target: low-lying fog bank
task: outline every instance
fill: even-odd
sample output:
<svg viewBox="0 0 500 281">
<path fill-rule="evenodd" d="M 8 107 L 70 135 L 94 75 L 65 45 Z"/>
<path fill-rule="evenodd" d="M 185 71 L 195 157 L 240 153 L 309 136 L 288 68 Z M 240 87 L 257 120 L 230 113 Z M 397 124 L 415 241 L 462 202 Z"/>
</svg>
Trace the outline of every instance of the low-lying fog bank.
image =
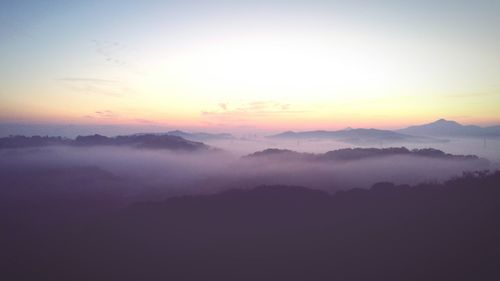
<svg viewBox="0 0 500 281">
<path fill-rule="evenodd" d="M 156 150 L 109 146 L 74 147 L 68 146 L 47 146 L 38 148 L 6 149 L 0 151 L 0 181 L 4 193 L 6 189 L 14 192 L 27 189 L 48 191 L 53 190 L 77 197 L 82 193 L 91 192 L 118 194 L 128 200 L 156 199 L 182 194 L 210 193 L 232 188 L 251 188 L 259 185 L 268 184 L 299 185 L 331 192 L 354 188 L 368 188 L 375 182 L 390 181 L 399 184 L 413 184 L 421 182 L 441 181 L 460 174 L 464 171 L 470 171 L 490 169 L 495 170 L 497 166 L 484 159 L 473 157 L 430 157 L 410 153 L 382 155 L 365 158 L 346 160 L 311 161 L 307 159 L 279 159 L 266 155 L 259 157 L 243 157 L 221 151 L 180 151 Z"/>
<path fill-rule="evenodd" d="M 1 261 L 0 279 L 11 280 L 143 280 L 205 280 L 207 275 L 219 280 L 365 280 L 372 276 L 386 276 L 385 280 L 402 280 L 408 271 L 420 273 L 413 280 L 435 280 L 436 267 L 456 280 L 470 280 L 479 269 L 489 274 L 498 267 L 488 251 L 498 249 L 498 173 L 475 173 L 440 184 L 432 183 L 461 175 L 463 171 L 494 170 L 499 166 L 479 157 L 452 155 L 431 149 L 414 151 L 403 148 L 379 149 L 347 149 L 315 154 L 278 150 L 265 150 L 243 156 L 217 149 L 169 149 L 134 145 L 44 145 L 40 147 L 0 149 L 0 224 L 3 228 L 4 257 Z M 480 258 L 474 272 L 467 275 L 471 261 L 476 261 Z M 423 267 L 414 260 L 432 261 Z M 492 265 L 484 269 L 483 261 Z M 408 184 L 431 182 L 414 186 Z"/>
<path fill-rule="evenodd" d="M 301 152 L 320 153 L 333 150 L 353 147 L 353 145 L 348 143 L 335 140 L 316 139 L 294 140 L 286 140 L 258 137 L 253 138 L 223 139 L 210 140 L 204 142 L 207 144 L 219 148 L 238 155 L 244 155 L 272 147 L 284 149 L 288 149 Z M 500 138 L 453 138 L 447 137 L 444 142 L 422 143 L 397 142 L 389 144 L 381 142 L 368 145 L 356 145 L 356 147 L 375 147 L 379 148 L 388 147 L 399 147 L 403 146 L 410 149 L 430 147 L 454 154 L 471 154 L 491 160 L 489 161 L 500 163 Z"/>
</svg>

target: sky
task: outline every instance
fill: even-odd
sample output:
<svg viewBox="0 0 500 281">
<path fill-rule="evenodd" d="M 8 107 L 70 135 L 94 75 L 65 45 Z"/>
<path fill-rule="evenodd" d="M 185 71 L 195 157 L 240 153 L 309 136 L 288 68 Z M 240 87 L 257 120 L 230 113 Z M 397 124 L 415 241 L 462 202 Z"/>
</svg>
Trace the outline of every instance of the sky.
<svg viewBox="0 0 500 281">
<path fill-rule="evenodd" d="M 0 6 L 0 122 L 40 124 L 61 124 L 157 126 L 227 130 L 236 128 L 287 129 L 328 129 L 352 127 L 398 128 L 445 118 L 467 124 L 492 125 L 500 123 L 500 1 L 427 1 L 207 1 L 127 1 L 47 1 L 2 0 Z"/>
</svg>

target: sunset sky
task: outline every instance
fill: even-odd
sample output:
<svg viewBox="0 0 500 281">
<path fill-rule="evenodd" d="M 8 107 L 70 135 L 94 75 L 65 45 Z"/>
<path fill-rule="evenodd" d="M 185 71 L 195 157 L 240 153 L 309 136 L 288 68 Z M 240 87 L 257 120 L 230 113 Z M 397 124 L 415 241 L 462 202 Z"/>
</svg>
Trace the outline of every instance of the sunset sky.
<svg viewBox="0 0 500 281">
<path fill-rule="evenodd" d="M 500 122 L 500 1 L 311 1 L 93 1 L 13 1 L 1 1 L 0 12 L 0 122 L 20 123 L 161 125 L 173 128 L 207 128 L 227 129 L 241 127 L 280 129 L 325 129 L 351 127 L 395 128 L 446 118 L 466 124 L 492 125 Z"/>
</svg>

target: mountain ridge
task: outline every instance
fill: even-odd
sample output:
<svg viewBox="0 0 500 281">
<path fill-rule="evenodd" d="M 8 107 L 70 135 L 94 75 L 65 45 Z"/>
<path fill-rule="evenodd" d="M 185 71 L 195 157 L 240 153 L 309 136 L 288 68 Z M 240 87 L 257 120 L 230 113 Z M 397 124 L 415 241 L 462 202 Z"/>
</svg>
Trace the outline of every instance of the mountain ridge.
<svg viewBox="0 0 500 281">
<path fill-rule="evenodd" d="M 74 139 L 60 137 L 38 136 L 27 137 L 25 136 L 13 136 L 0 138 L 0 149 L 40 147 L 60 145 L 80 147 L 93 146 L 126 146 L 138 148 L 155 149 L 182 150 L 186 151 L 203 150 L 207 150 L 214 149 L 203 143 L 187 140 L 178 136 L 146 134 L 141 134 L 112 137 L 103 136 L 95 133 L 94 135 L 78 136 Z"/>
<path fill-rule="evenodd" d="M 444 142 L 442 140 L 426 137 L 409 135 L 389 130 L 384 130 L 372 128 L 347 128 L 343 130 L 336 130 L 332 131 L 324 130 L 300 131 L 302 132 L 289 131 L 269 136 L 269 138 L 286 139 L 333 139 L 348 143 L 359 144 L 370 144 L 383 142 L 394 143 L 402 142 L 421 143 Z"/>
<path fill-rule="evenodd" d="M 420 125 L 415 125 L 407 127 L 402 129 L 396 130 L 396 132 L 421 136 L 445 136 L 468 137 L 500 137 L 500 125 L 494 126 L 483 127 L 475 125 L 463 125 L 457 122 L 452 120 L 447 120 L 442 118 L 433 122 Z"/>
<path fill-rule="evenodd" d="M 473 125 L 464 125 L 452 120 L 442 118 L 432 122 L 420 125 L 413 125 L 400 129 L 390 130 L 371 128 L 354 128 L 348 127 L 341 130 L 321 130 L 295 131 L 289 130 L 276 134 L 268 136 L 269 138 L 284 139 L 293 139 L 297 140 L 304 139 L 332 139 L 354 144 L 367 144 L 379 142 L 397 143 L 397 142 L 420 143 L 446 142 L 447 140 L 438 138 L 440 137 L 500 137 L 500 125 L 496 125 L 484 127 Z"/>
<path fill-rule="evenodd" d="M 249 154 L 243 157 L 247 159 L 267 157 L 266 158 L 280 161 L 281 160 L 329 161 L 352 161 L 370 158 L 376 158 L 394 156 L 409 156 L 426 157 L 451 160 L 478 160 L 482 159 L 475 155 L 457 155 L 446 153 L 440 150 L 431 148 L 415 149 L 411 150 L 405 147 L 392 147 L 388 148 L 347 148 L 334 150 L 319 154 L 300 152 L 284 149 L 271 148 Z"/>
</svg>

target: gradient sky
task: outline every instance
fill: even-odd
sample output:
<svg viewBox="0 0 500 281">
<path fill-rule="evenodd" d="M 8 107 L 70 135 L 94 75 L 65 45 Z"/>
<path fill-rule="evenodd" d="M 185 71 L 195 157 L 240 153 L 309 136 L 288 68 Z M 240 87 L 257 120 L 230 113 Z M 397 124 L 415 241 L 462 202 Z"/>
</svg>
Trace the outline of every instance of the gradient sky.
<svg viewBox="0 0 500 281">
<path fill-rule="evenodd" d="M 500 1 L 282 1 L 92 1 L 1 1 L 0 15 L 0 121 L 9 122 L 160 125 L 183 128 L 192 127 L 222 128 L 249 127 L 281 129 L 322 129 L 352 127 L 394 128 L 446 118 L 469 124 L 500 124 Z"/>
</svg>

